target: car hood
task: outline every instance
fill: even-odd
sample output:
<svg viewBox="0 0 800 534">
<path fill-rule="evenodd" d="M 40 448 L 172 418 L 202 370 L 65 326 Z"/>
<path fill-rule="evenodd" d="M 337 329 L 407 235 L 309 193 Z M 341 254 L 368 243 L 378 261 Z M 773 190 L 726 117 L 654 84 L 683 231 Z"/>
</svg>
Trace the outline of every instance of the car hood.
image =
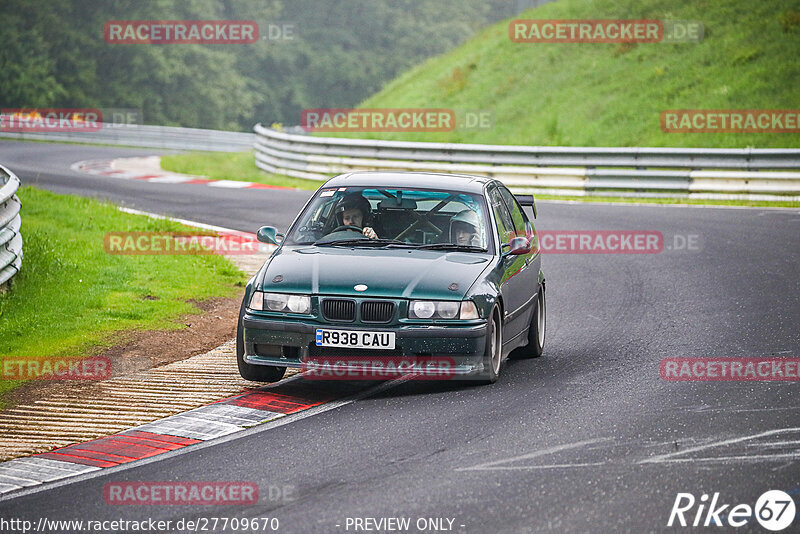
<svg viewBox="0 0 800 534">
<path fill-rule="evenodd" d="M 360 249 L 306 246 L 302 247 L 279 249 L 268 263 L 262 281 L 263 291 L 314 294 L 371 297 L 433 299 L 461 299 L 490 262 L 492 256 L 488 254 L 416 250 L 410 249 Z M 360 292 L 353 287 L 362 284 L 367 285 L 367 290 Z"/>
</svg>

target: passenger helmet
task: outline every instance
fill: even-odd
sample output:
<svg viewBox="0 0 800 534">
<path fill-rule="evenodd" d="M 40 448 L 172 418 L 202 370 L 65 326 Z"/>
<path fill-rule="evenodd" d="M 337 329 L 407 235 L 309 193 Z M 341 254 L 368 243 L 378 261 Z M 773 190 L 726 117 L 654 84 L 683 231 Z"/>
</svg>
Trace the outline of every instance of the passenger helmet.
<svg viewBox="0 0 800 534">
<path fill-rule="evenodd" d="M 450 221 L 450 239 L 454 244 L 456 241 L 456 231 L 459 227 L 466 230 L 474 235 L 472 245 L 481 246 L 480 241 L 480 219 L 478 215 L 474 210 L 466 209 L 453 216 Z M 479 243 L 475 243 L 476 239 Z"/>
</svg>

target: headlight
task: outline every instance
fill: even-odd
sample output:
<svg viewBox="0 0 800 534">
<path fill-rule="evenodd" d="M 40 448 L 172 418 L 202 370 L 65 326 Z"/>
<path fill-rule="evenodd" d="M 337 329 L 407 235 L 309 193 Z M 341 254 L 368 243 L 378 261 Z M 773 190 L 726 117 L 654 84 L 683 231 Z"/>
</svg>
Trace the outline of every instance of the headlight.
<svg viewBox="0 0 800 534">
<path fill-rule="evenodd" d="M 409 317 L 412 318 L 417 318 L 426 319 L 430 318 L 434 315 L 435 311 L 435 303 L 431 301 L 412 301 L 411 303 Z"/>
<path fill-rule="evenodd" d="M 410 302 L 408 317 L 412 319 L 478 319 L 478 315 L 476 305 L 471 301 L 465 301 L 461 302 L 453 301 L 428 301 L 416 300 Z"/>
<path fill-rule="evenodd" d="M 295 295 L 291 295 L 288 300 L 287 305 L 289 311 L 293 313 L 304 314 L 308 314 L 311 309 L 310 297 L 306 296 Z"/>
<path fill-rule="evenodd" d="M 311 300 L 309 296 L 274 293 L 266 293 L 255 291 L 248 307 L 253 310 L 280 312 L 287 312 L 299 314 L 309 314 L 311 311 Z"/>
<path fill-rule="evenodd" d="M 458 314 L 460 306 L 460 303 L 456 302 L 449 302 L 445 301 L 437 303 L 437 312 L 442 318 L 446 319 L 450 319 L 455 318 Z"/>
<path fill-rule="evenodd" d="M 278 312 L 285 311 L 289 300 L 289 295 L 276 293 L 265 293 L 265 305 L 266 309 L 270 311 L 274 311 Z"/>
</svg>

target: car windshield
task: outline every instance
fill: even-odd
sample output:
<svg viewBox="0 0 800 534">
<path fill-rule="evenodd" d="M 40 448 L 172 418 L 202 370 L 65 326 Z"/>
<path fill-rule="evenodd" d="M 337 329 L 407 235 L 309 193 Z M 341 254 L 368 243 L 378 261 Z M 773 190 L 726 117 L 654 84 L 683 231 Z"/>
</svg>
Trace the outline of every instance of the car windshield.
<svg viewBox="0 0 800 534">
<path fill-rule="evenodd" d="M 285 240 L 287 245 L 314 244 L 320 246 L 425 247 L 431 249 L 454 249 L 468 251 L 486 251 L 490 244 L 485 205 L 482 195 L 445 190 L 395 189 L 387 188 L 342 187 L 320 189 L 290 230 Z"/>
</svg>

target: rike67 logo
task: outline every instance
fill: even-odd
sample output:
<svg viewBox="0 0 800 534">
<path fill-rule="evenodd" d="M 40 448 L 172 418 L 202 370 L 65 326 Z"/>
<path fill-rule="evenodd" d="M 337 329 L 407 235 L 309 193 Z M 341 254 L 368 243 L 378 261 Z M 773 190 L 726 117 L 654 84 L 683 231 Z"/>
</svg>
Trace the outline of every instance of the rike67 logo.
<svg viewBox="0 0 800 534">
<path fill-rule="evenodd" d="M 748 504 L 741 504 L 733 505 L 720 502 L 720 494 L 715 492 L 709 503 L 709 494 L 703 494 L 698 501 L 692 493 L 678 493 L 672 508 L 667 526 L 681 526 L 706 527 L 710 526 L 738 528 L 752 521 L 753 516 L 761 526 L 770 531 L 781 531 L 790 526 L 795 519 L 796 511 L 795 503 L 790 495 L 780 490 L 770 490 L 760 496 L 753 507 Z"/>
</svg>

